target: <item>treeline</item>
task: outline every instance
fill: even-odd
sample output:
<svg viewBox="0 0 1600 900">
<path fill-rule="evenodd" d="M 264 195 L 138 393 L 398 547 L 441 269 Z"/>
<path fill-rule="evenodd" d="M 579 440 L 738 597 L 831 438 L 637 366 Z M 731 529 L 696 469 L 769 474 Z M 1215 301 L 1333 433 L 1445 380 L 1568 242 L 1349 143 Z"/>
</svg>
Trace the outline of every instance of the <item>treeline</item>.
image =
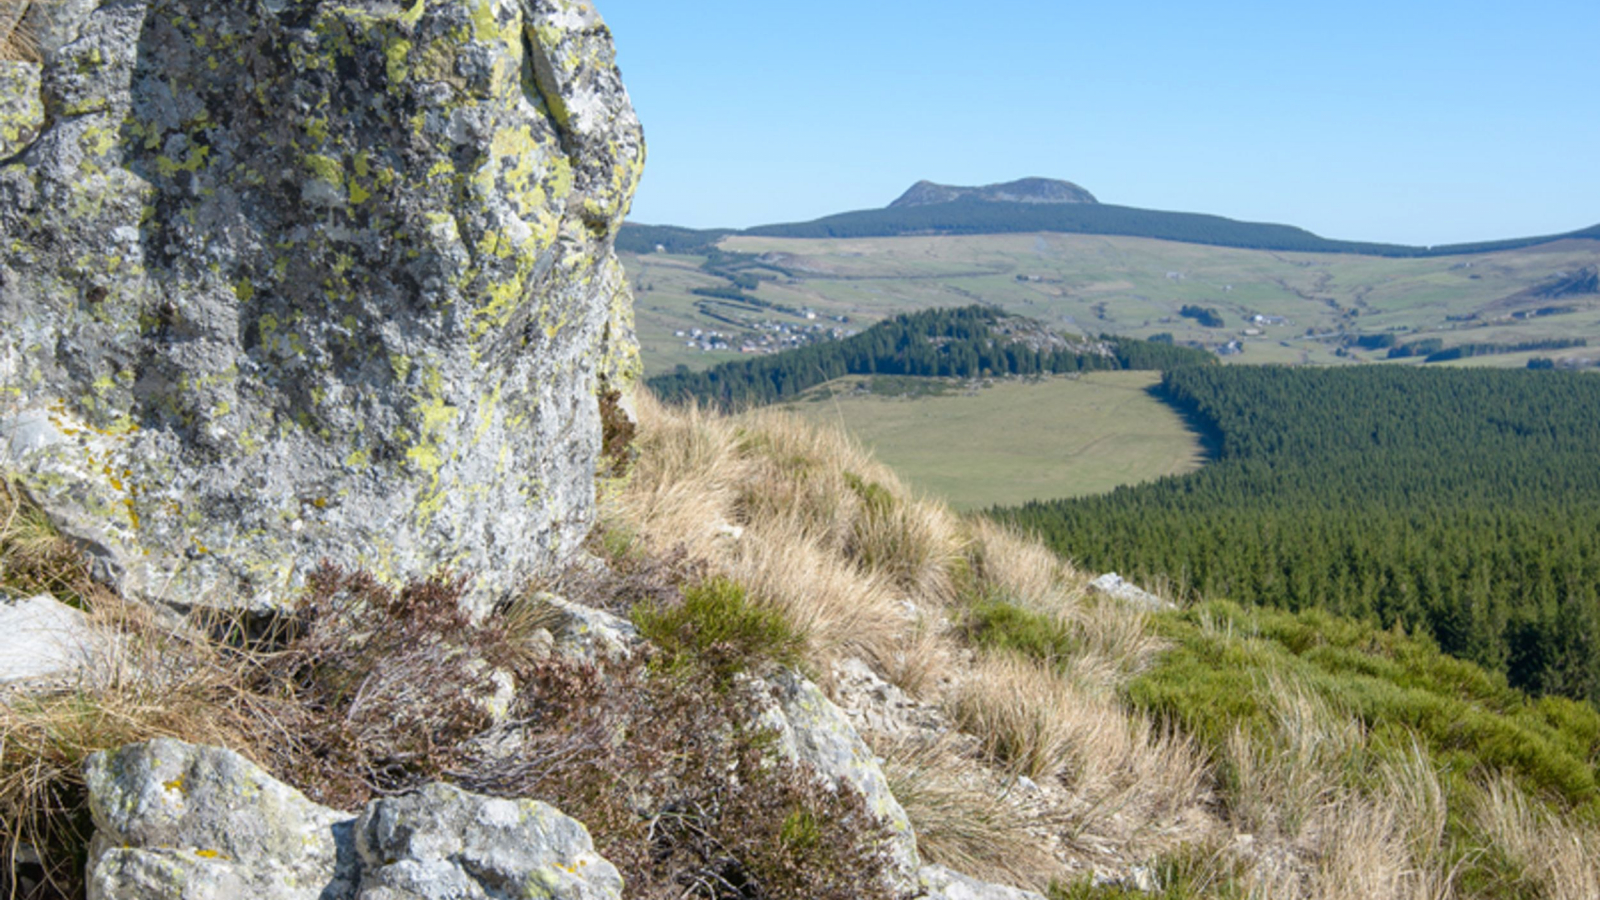
<svg viewBox="0 0 1600 900">
<path fill-rule="evenodd" d="M 992 234 L 1046 232 L 1131 236 L 1217 246 L 1296 252 L 1348 253 L 1392 257 L 1433 257 L 1513 250 L 1565 239 L 1600 239 L 1600 225 L 1566 234 L 1467 244 L 1428 247 L 1331 240 L 1293 226 L 1238 221 L 1217 216 L 1082 203 L 1063 204 L 998 202 L 968 199 L 944 203 L 846 212 L 808 222 L 767 225 L 740 231 L 724 229 L 697 230 L 670 226 L 622 225 L 615 246 L 625 252 L 650 253 L 659 245 L 674 253 L 700 252 L 731 234 L 802 238 L 854 238 L 928 234 Z"/>
<path fill-rule="evenodd" d="M 1554 338 L 1512 343 L 1494 343 L 1484 342 L 1463 344 L 1445 348 L 1441 338 L 1431 338 L 1395 345 L 1393 335 L 1360 337 L 1355 343 L 1365 349 L 1378 349 L 1389 346 L 1387 358 L 1392 359 L 1422 356 L 1425 363 L 1451 361 L 1475 356 L 1492 355 L 1586 347 L 1588 343 L 1586 338 Z"/>
<path fill-rule="evenodd" d="M 1096 571 L 1115 570 L 1147 582 L 1168 578 L 1179 593 L 1232 599 L 1297 611 L 1318 608 L 1432 636 L 1445 651 L 1501 672 L 1518 688 L 1600 702 L 1600 379 L 1562 373 L 1455 369 L 1210 367 L 1167 372 L 1158 390 L 1210 437 L 1219 458 L 1198 472 L 1085 499 L 1041 502 L 993 513 L 1037 532 L 1056 548 Z"/>
<path fill-rule="evenodd" d="M 1004 329 L 1022 321 L 991 307 L 970 306 L 904 314 L 880 323 L 852 337 L 745 360 L 729 362 L 698 373 L 681 366 L 674 372 L 649 379 L 650 389 L 669 402 L 697 401 L 730 410 L 782 401 L 818 384 L 843 376 L 873 374 L 967 378 L 988 375 L 1032 375 L 1118 369 L 1159 369 L 1215 363 L 1214 357 L 1204 351 L 1125 338 L 1106 338 L 1082 344 L 1068 344 L 1057 337 L 1026 342 Z M 1042 338 L 1042 326 L 1028 325 Z"/>
<path fill-rule="evenodd" d="M 618 232 L 615 242 L 615 248 L 622 252 L 642 254 L 657 252 L 658 247 L 668 253 L 681 254 L 695 254 L 703 252 L 726 236 L 737 233 L 736 229 L 696 229 L 674 226 L 645 225 L 625 222 Z"/>
<path fill-rule="evenodd" d="M 1180 316 L 1193 319 L 1203 327 L 1218 328 L 1225 326 L 1225 321 L 1220 312 L 1214 308 L 1204 307 L 1196 305 L 1184 305 L 1179 312 Z"/>
<path fill-rule="evenodd" d="M 761 226 L 740 233 L 759 236 L 813 238 L 853 238 L 921 234 L 992 234 L 1036 231 L 1134 236 L 1209 245 L 1281 251 L 1351 253 L 1393 257 L 1423 257 L 1510 250 L 1568 238 L 1600 238 L 1600 226 L 1565 235 L 1536 237 L 1463 245 L 1425 247 L 1330 240 L 1293 226 L 1245 222 L 1209 215 L 1140 209 L 1103 204 L 1036 204 L 962 200 L 949 203 L 848 212 L 809 222 Z"/>
</svg>

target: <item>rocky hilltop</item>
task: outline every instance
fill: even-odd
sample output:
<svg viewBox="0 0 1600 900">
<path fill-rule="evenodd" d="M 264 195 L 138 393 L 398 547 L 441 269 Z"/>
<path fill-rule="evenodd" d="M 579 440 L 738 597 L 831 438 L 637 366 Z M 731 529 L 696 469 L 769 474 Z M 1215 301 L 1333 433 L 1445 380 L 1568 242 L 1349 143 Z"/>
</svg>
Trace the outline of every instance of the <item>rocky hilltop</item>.
<svg viewBox="0 0 1600 900">
<path fill-rule="evenodd" d="M 887 208 L 907 207 L 939 204 L 969 199 L 987 202 L 1058 204 L 1098 204 L 1097 200 L 1090 192 L 1071 182 L 1037 177 L 1032 177 L 1010 182 L 977 187 L 968 187 L 941 185 L 925 180 L 918 182 L 892 203 Z"/>
<path fill-rule="evenodd" d="M 586 0 L 452 0 L 448 2 L 156 0 L 104 3 L 20 4 L 38 61 L 0 62 L 0 404 L 0 461 L 73 539 L 92 549 L 100 575 L 126 593 L 182 606 L 279 603 L 322 558 L 391 576 L 449 565 L 476 573 L 479 597 L 492 595 L 554 566 L 590 528 L 603 399 L 625 387 L 636 366 L 629 294 L 612 248 L 645 158 L 640 129 L 614 64 L 610 33 Z"/>
</svg>

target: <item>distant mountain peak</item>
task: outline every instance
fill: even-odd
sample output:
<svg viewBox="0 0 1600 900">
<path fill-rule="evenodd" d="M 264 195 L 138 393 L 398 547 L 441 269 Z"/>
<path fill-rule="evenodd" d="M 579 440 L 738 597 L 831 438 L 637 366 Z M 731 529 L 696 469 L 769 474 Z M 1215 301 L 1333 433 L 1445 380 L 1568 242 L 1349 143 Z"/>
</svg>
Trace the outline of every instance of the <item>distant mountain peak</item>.
<svg viewBox="0 0 1600 900">
<path fill-rule="evenodd" d="M 971 199 L 989 202 L 1006 202 L 1062 204 L 1069 203 L 1097 204 L 1097 200 L 1091 193 L 1076 184 L 1061 180 L 1038 177 L 1031 177 L 1010 182 L 976 187 L 942 185 L 925 180 L 918 182 L 891 204 L 890 208 L 929 205 Z"/>
</svg>

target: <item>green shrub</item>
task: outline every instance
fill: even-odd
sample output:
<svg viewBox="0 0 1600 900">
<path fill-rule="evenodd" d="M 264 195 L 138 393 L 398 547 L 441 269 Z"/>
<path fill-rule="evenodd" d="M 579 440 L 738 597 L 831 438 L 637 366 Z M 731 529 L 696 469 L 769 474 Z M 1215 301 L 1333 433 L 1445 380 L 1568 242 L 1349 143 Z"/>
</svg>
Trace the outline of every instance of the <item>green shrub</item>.
<svg viewBox="0 0 1600 900">
<path fill-rule="evenodd" d="M 711 672 L 717 684 L 727 686 L 736 674 L 756 666 L 768 664 L 798 666 L 803 638 L 778 611 L 751 603 L 741 585 L 719 575 L 684 590 L 680 603 L 641 603 L 632 613 L 633 622 L 657 651 L 654 663 L 660 671 L 682 675 L 696 669 Z"/>
<path fill-rule="evenodd" d="M 980 601 L 968 611 L 965 623 L 965 633 L 970 644 L 983 649 L 1017 653 L 1051 665 L 1060 665 L 1078 649 L 1076 641 L 1067 625 L 1054 617 L 1025 609 L 1014 604 L 996 600 Z"/>
<path fill-rule="evenodd" d="M 1414 732 L 1434 756 L 1460 773 L 1506 771 L 1529 793 L 1581 806 L 1600 800 L 1592 761 L 1600 754 L 1600 714 L 1584 704 L 1549 697 L 1534 701 L 1506 685 L 1503 677 L 1443 654 L 1430 642 L 1318 612 L 1294 613 L 1246 609 L 1230 603 L 1215 602 L 1156 618 L 1158 629 L 1176 647 L 1128 688 L 1135 704 L 1183 727 L 1218 753 L 1236 726 L 1263 738 L 1271 729 L 1270 703 L 1263 693 L 1271 683 L 1287 680 L 1303 685 L 1334 706 L 1350 711 L 1368 728 L 1379 751 L 1404 747 Z"/>
</svg>

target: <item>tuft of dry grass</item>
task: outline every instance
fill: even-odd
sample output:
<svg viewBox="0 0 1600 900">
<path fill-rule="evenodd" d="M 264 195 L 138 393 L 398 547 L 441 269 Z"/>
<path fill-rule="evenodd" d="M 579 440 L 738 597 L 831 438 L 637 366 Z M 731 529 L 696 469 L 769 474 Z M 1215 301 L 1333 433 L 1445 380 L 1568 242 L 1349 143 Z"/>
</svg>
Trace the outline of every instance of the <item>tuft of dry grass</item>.
<svg viewBox="0 0 1600 900">
<path fill-rule="evenodd" d="M 739 542 L 725 563 L 730 577 L 747 588 L 753 600 L 780 611 L 803 637 L 806 660 L 816 672 L 827 673 L 835 661 L 852 655 L 881 664 L 892 659 L 911 625 L 883 576 L 862 570 L 807 539 L 803 524 L 793 519 L 778 519 L 749 524 L 746 539 Z"/>
<path fill-rule="evenodd" d="M 0 0 L 0 60 L 38 62 L 40 57 L 37 40 L 27 26 L 25 18 L 34 0 Z"/>
<path fill-rule="evenodd" d="M 627 534 L 648 552 L 661 556 L 677 548 L 696 559 L 711 559 L 719 555 L 729 541 L 721 529 L 735 524 L 731 518 L 739 488 L 751 475 L 751 466 L 741 457 L 737 431 L 727 419 L 694 407 L 668 410 L 642 390 L 635 400 L 640 429 L 634 443 L 638 458 L 621 485 L 605 493 L 601 514 L 604 528 Z"/>
<path fill-rule="evenodd" d="M 999 600 L 1039 613 L 1070 619 L 1084 599 L 1086 592 L 1085 579 L 1070 565 L 1038 542 L 1025 537 L 1013 527 L 987 518 L 973 518 L 968 523 L 971 533 L 972 574 L 977 583 L 977 593 L 986 599 Z"/>
<path fill-rule="evenodd" d="M 161 736 L 249 752 L 259 741 L 273 738 L 269 724 L 240 699 L 238 674 L 209 639 L 162 629 L 147 613 L 102 594 L 87 611 L 93 624 L 113 637 L 97 645 L 85 678 L 70 688 L 46 694 L 15 696 L 0 704 L 0 865 L 0 882 L 13 897 L 68 897 L 81 895 L 85 850 L 92 826 L 88 819 L 82 765 L 91 753 Z"/>
<path fill-rule="evenodd" d="M 1487 847 L 1498 853 L 1518 870 L 1531 893 L 1554 900 L 1592 900 L 1600 895 L 1600 832 L 1591 824 L 1578 822 L 1531 800 L 1510 779 L 1498 778 L 1488 782 L 1472 815 Z"/>
<path fill-rule="evenodd" d="M 622 483 L 607 495 L 602 512 L 603 525 L 614 534 L 626 534 L 650 553 L 680 552 L 704 562 L 712 573 L 730 577 L 745 587 L 753 601 L 779 611 L 804 638 L 804 658 L 811 672 L 828 673 L 837 659 L 856 655 L 906 679 L 911 690 L 940 682 L 949 663 L 946 644 L 917 627 L 918 614 L 937 615 L 952 595 L 950 575 L 964 547 L 958 520 L 943 507 L 911 496 L 895 477 L 843 434 L 816 428 L 791 415 L 763 410 L 732 419 L 692 407 L 666 408 L 642 391 L 638 399 L 637 461 Z"/>
<path fill-rule="evenodd" d="M 1012 653 L 983 658 L 965 675 L 951 706 L 958 727 L 980 739 L 985 755 L 1014 775 L 1038 779 L 1057 774 L 1065 765 L 1075 737 L 1070 727 L 1074 697 L 1069 685 L 1053 670 Z"/>
<path fill-rule="evenodd" d="M 1231 816 L 1236 825 L 1259 835 L 1294 841 L 1323 811 L 1333 808 L 1357 752 L 1365 746 L 1366 736 L 1358 720 L 1331 707 L 1324 698 L 1303 686 L 1286 681 L 1274 681 L 1265 692 L 1272 702 L 1274 728 L 1268 736 L 1253 734 L 1240 726 L 1231 734 L 1226 751 Z"/>
<path fill-rule="evenodd" d="M 41 509 L 30 500 L 22 490 L 8 479 L 0 477 L 0 587 L 25 596 L 43 593 L 51 594 L 72 606 L 85 607 L 95 600 L 111 601 L 109 592 L 93 580 L 87 563 L 72 542 L 64 538 Z"/>
<path fill-rule="evenodd" d="M 949 740 L 927 741 L 881 741 L 873 748 L 884 760 L 884 772 L 892 792 L 907 813 L 917 837 L 918 848 L 924 859 L 985 880 L 1042 891 L 1059 869 L 1059 862 L 1045 849 L 1046 841 L 1029 826 L 1050 825 L 1040 821 L 1040 813 L 996 782 L 991 771 L 961 754 Z"/>
<path fill-rule="evenodd" d="M 920 613 L 889 651 L 887 659 L 881 659 L 886 679 L 917 699 L 930 700 L 937 697 L 956 668 L 958 647 L 936 611 L 932 614 Z"/>
</svg>

